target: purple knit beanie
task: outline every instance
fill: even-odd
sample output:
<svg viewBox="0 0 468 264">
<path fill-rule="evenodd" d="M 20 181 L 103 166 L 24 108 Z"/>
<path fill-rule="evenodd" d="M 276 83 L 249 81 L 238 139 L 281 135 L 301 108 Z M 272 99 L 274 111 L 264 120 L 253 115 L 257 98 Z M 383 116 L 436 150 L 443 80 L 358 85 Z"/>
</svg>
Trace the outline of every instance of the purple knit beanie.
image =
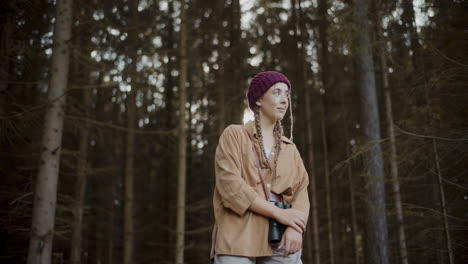
<svg viewBox="0 0 468 264">
<path fill-rule="evenodd" d="M 247 95 L 249 108 L 253 111 L 253 108 L 257 100 L 273 85 L 279 82 L 285 83 L 288 87 L 289 90 L 291 90 L 291 85 L 289 81 L 286 76 L 279 72 L 271 71 L 266 71 L 257 74 L 252 80 L 249 85 Z"/>
</svg>

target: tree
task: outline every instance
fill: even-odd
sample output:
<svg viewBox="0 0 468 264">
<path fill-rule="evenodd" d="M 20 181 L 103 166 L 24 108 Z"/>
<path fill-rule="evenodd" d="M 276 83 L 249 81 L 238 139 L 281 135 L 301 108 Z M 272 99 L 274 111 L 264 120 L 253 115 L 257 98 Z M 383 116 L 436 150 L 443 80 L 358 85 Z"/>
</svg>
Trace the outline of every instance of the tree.
<svg viewBox="0 0 468 264">
<path fill-rule="evenodd" d="M 301 6 L 301 0 L 299 0 L 296 5 L 294 0 L 291 1 L 294 10 L 297 6 L 298 19 L 299 21 L 295 27 L 295 34 L 299 36 L 300 47 L 298 49 L 301 59 L 299 67 L 301 76 L 299 79 L 303 82 L 298 85 L 303 86 L 304 96 L 304 115 L 306 123 L 305 132 L 305 138 L 304 143 L 307 150 L 307 161 L 309 177 L 309 187 L 308 185 L 311 209 L 311 213 L 309 223 L 310 228 L 306 235 L 306 242 L 310 252 L 306 252 L 306 256 L 310 257 L 308 261 L 312 261 L 316 264 L 320 264 L 320 246 L 318 220 L 317 196 L 316 175 L 316 168 L 314 156 L 315 151 L 313 144 L 313 125 L 311 103 L 311 93 L 312 87 L 307 85 L 306 78 L 307 67 L 311 67 L 306 60 L 306 45 L 308 41 L 308 36 L 304 21 L 304 15 Z"/>
<path fill-rule="evenodd" d="M 219 63 L 219 73 L 217 89 L 216 96 L 217 94 L 218 116 L 218 130 L 217 134 L 221 136 L 221 134 L 225 128 L 225 85 L 224 78 L 225 80 L 224 67 L 225 54 L 224 43 L 224 34 L 225 34 L 223 22 L 224 18 L 224 1 L 217 1 L 216 12 L 216 16 L 218 20 L 217 27 L 217 39 L 218 43 Z"/>
<path fill-rule="evenodd" d="M 178 138 L 178 177 L 177 200 L 177 215 L 176 238 L 176 255 L 175 264 L 184 264 L 184 247 L 185 225 L 185 216 L 186 172 L 186 163 L 187 159 L 186 148 L 186 142 L 187 138 L 186 133 L 187 129 L 186 116 L 185 114 L 186 110 L 185 106 L 186 102 L 186 91 L 187 69 L 187 50 L 186 15 L 185 0 L 181 0 L 181 7 L 180 19 L 181 23 L 180 30 L 180 44 L 179 48 L 180 54 L 180 66 L 179 89 L 179 115 Z"/>
<path fill-rule="evenodd" d="M 406 244 L 405 227 L 404 223 L 400 187 L 398 171 L 395 130 L 392 106 L 391 93 L 389 83 L 386 53 L 385 49 L 386 43 L 381 33 L 381 23 L 378 23 L 379 19 L 378 18 L 375 24 L 377 39 L 381 39 L 381 44 L 378 49 L 382 83 L 382 87 L 384 92 L 387 126 L 390 148 L 390 155 L 389 159 L 390 163 L 390 172 L 392 180 L 393 194 L 397 218 L 398 240 L 399 246 L 400 260 L 402 264 L 408 264 L 408 256 Z"/>
<path fill-rule="evenodd" d="M 305 90 L 305 103 L 306 107 L 305 112 L 306 120 L 309 125 L 306 128 L 306 144 L 308 151 L 309 180 L 309 184 L 308 189 L 310 194 L 311 214 L 309 222 L 311 229 L 308 234 L 312 233 L 313 239 L 313 260 L 315 264 L 320 264 L 320 248 L 319 235 L 318 220 L 317 195 L 316 179 L 315 168 L 314 156 L 313 141 L 313 133 L 311 124 L 312 120 L 312 114 L 309 106 L 310 104 L 310 88 L 306 87 Z"/>
<path fill-rule="evenodd" d="M 5 19 L 7 21 L 2 21 L 0 31 L 0 87 L 0 93 L 6 93 L 8 86 L 8 81 L 10 73 L 10 60 L 10 54 L 12 47 L 11 41 L 14 28 L 14 22 L 12 13 L 12 2 L 7 2 L 9 3 L 0 4 L 0 6 L 3 10 Z M 6 101 L 4 96 L 0 96 L 0 114 L 3 114 L 7 101 Z"/>
<path fill-rule="evenodd" d="M 440 209 L 443 215 L 444 231 L 446 245 L 447 253 L 449 260 L 449 264 L 455 264 L 453 254 L 451 237 L 450 232 L 450 226 L 448 221 L 447 212 L 447 207 L 446 203 L 445 192 L 441 173 L 440 162 L 437 146 L 437 144 L 434 138 L 431 139 L 432 143 L 434 156 L 434 160 L 436 169 L 438 187 L 439 191 Z"/>
<path fill-rule="evenodd" d="M 352 238 L 354 261 L 355 264 L 359 264 L 360 262 L 359 250 L 358 241 L 358 229 L 356 213 L 355 191 L 354 182 L 354 177 L 352 169 L 352 162 L 350 161 L 345 164 L 346 169 L 346 173 L 348 178 L 349 197 L 350 207 L 351 220 L 352 232 Z M 344 141 L 346 145 L 345 149 L 347 158 L 351 156 L 351 151 L 349 145 L 349 138 L 348 123 L 347 119 L 348 117 L 345 113 L 345 98 L 344 94 L 343 89 L 340 89 L 341 96 L 342 102 L 341 106 L 342 112 L 342 117 L 343 131 Z"/>
<path fill-rule="evenodd" d="M 226 124 L 239 123 L 243 110 L 248 79 L 260 70 L 282 71 L 291 80 L 295 143 L 309 169 L 311 209 L 303 250 L 303 263 L 331 262 L 329 254 L 333 254 L 335 263 L 371 263 L 362 257 L 378 243 L 366 237 L 372 230 L 366 227 L 366 202 L 380 201 L 366 197 L 366 188 L 384 179 L 384 174 L 366 178 L 361 173 L 371 162 L 361 163 L 364 153 L 379 142 L 382 146 L 387 194 L 388 259 L 401 264 L 405 263 L 400 230 L 404 230 L 408 262 L 441 263 L 459 263 L 468 257 L 464 245 L 468 231 L 466 217 L 466 115 L 466 84 L 468 80 L 468 39 L 462 37 L 467 24 L 466 5 L 460 1 L 423 0 L 373 1 L 377 10 L 367 12 L 378 19 L 368 24 L 370 33 L 381 37 L 372 39 L 382 138 L 363 141 L 357 137 L 365 127 L 359 120 L 359 100 L 353 60 L 355 56 L 352 6 L 341 0 L 238 1 L 193 0 L 185 4 L 185 29 L 187 37 L 186 99 L 180 104 L 181 83 L 180 0 L 142 1 L 74 1 L 73 36 L 60 157 L 60 173 L 57 186 L 52 254 L 53 262 L 68 262 L 81 253 L 81 262 L 120 263 L 124 258 L 134 263 L 173 263 L 178 249 L 180 261 L 189 264 L 202 264 L 208 261 L 213 220 L 212 193 L 215 180 L 212 163 L 219 134 Z M 42 131 L 46 107 L 57 101 L 48 99 L 51 58 L 53 51 L 55 1 L 10 1 L 0 3 L 0 206 L 0 245 L 1 264 L 22 263 L 27 255 L 33 208 L 35 183 L 38 173 Z M 185 151 L 186 198 L 178 199 L 178 175 Z M 178 142 L 182 113 L 186 121 L 185 149 Z M 395 198 L 394 163 L 397 163 L 401 211 Z M 83 102 L 85 91 L 89 92 L 91 103 Z M 283 119 L 288 136 L 290 117 Z M 329 233 L 332 229 L 333 249 L 330 253 Z M 391 93 L 391 111 L 384 98 Z M 86 179 L 86 197 L 83 201 L 84 184 L 77 181 Z M 177 218 L 185 223 L 177 230 Z M 124 224 L 132 229 L 124 236 Z M 389 129 L 393 123 L 395 140 Z M 322 106 L 327 112 L 322 119 Z"/>
<path fill-rule="evenodd" d="M 319 24 L 320 56 L 320 65 L 321 79 L 323 90 L 320 103 L 321 109 L 320 113 L 321 117 L 322 140 L 324 155 L 324 166 L 327 212 L 328 240 L 329 258 L 331 264 L 335 264 L 335 247 L 334 243 L 333 220 L 331 195 L 329 164 L 327 134 L 327 128 L 326 97 L 328 92 L 330 92 L 329 87 L 329 79 L 328 46 L 327 30 L 328 26 L 327 13 L 328 7 L 327 0 L 321 0 L 318 2 L 319 16 L 320 21 Z"/>
<path fill-rule="evenodd" d="M 123 264 L 132 264 L 134 261 L 134 237 L 135 233 L 134 222 L 135 193 L 134 189 L 135 173 L 135 132 L 137 116 L 136 99 L 138 90 L 137 65 L 137 49 L 133 47 L 130 52 L 131 62 L 129 69 L 129 73 L 131 80 L 131 90 L 128 94 L 127 105 L 127 123 L 126 146 L 125 171 L 124 184 L 124 201 L 123 244 Z M 138 5 L 137 1 L 130 1 L 129 3 L 130 15 L 131 16 L 133 29 L 130 29 L 129 36 L 130 43 L 136 45 L 138 39 L 136 29 L 138 25 Z"/>
<path fill-rule="evenodd" d="M 52 58 L 50 83 L 48 93 L 49 104 L 46 113 L 41 148 L 40 163 L 38 172 L 34 202 L 30 241 L 28 255 L 28 264 L 43 263 L 51 263 L 52 241 L 53 243 L 56 200 L 60 160 L 60 155 L 62 147 L 61 143 L 63 130 L 64 116 L 64 109 L 66 101 L 66 88 L 68 79 L 70 50 L 70 43 L 72 27 L 72 0 L 58 0 L 56 8 L 56 20 L 54 34 L 54 45 Z"/>
<path fill-rule="evenodd" d="M 89 127 L 89 123 L 85 121 L 85 125 L 79 128 L 79 153 L 77 156 L 78 162 L 77 175 L 74 206 L 73 211 L 73 221 L 70 256 L 70 263 L 77 264 L 81 263 L 82 240 L 83 238 L 82 234 L 83 230 L 83 219 L 85 204 L 85 199 L 87 182 L 88 166 Z M 91 100 L 90 89 L 82 89 L 82 101 L 84 106 L 87 106 L 91 105 Z M 89 108 L 86 107 L 84 111 L 86 120 L 89 117 Z M 74 67 L 76 72 L 78 67 Z"/>
<path fill-rule="evenodd" d="M 244 73 L 245 53 L 248 48 L 243 41 L 241 31 L 241 9 L 239 0 L 232 0 L 228 10 L 231 11 L 225 16 L 229 18 L 229 35 L 226 39 L 230 42 L 229 48 L 223 50 L 225 54 L 229 54 L 229 57 L 223 59 L 230 62 L 224 64 L 223 67 L 224 73 L 230 72 L 230 74 L 224 74 L 226 78 L 224 82 L 226 85 L 225 93 L 224 94 L 225 98 L 230 98 L 230 101 L 226 100 L 226 106 L 224 107 L 225 115 L 225 124 L 236 124 L 241 123 L 245 107 L 243 103 L 246 81 L 246 74 Z"/>
<path fill-rule="evenodd" d="M 364 154 L 364 166 L 367 183 L 367 208 L 368 214 L 366 223 L 367 241 L 366 240 L 369 263 L 373 263 L 388 264 L 388 256 L 387 225 L 385 211 L 385 193 L 382 151 L 379 141 L 381 140 L 380 133 L 380 122 L 376 92 L 374 66 L 372 59 L 372 54 L 368 26 L 368 21 L 367 14 L 369 5 L 367 0 L 355 0 L 354 14 L 356 37 L 355 50 L 356 48 L 355 61 L 356 73 L 360 103 L 360 117 L 362 125 L 363 143 L 366 150 Z"/>
<path fill-rule="evenodd" d="M 129 264 L 133 263 L 134 239 L 134 202 L 135 198 L 134 193 L 134 176 L 135 172 L 134 168 L 135 150 L 135 135 L 136 111 L 136 81 L 132 79 L 133 83 L 128 97 L 127 106 L 127 127 L 128 129 L 126 139 L 126 151 L 125 168 L 124 191 L 124 221 L 123 225 L 124 231 L 124 248 L 123 252 L 124 256 L 124 264 Z"/>
</svg>

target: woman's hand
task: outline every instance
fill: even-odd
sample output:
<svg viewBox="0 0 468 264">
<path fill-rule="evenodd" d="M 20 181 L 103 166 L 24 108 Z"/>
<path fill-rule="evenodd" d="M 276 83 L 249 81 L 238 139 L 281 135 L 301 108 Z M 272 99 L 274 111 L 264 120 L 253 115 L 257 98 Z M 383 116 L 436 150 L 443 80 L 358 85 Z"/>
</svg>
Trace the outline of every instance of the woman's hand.
<svg viewBox="0 0 468 264">
<path fill-rule="evenodd" d="M 298 232 L 302 234 L 306 228 L 306 224 L 305 215 L 304 213 L 298 210 L 292 209 L 281 209 L 277 207 L 279 209 L 275 210 L 274 217 L 277 221 L 296 230 Z"/>
<path fill-rule="evenodd" d="M 278 249 L 284 248 L 283 258 L 291 254 L 293 254 L 299 251 L 302 247 L 302 233 L 301 233 L 290 227 L 288 227 L 284 232 L 282 239 L 279 245 Z"/>
<path fill-rule="evenodd" d="M 265 200 L 257 196 L 252 203 L 249 208 L 252 211 L 264 216 L 268 218 L 273 218 L 284 225 L 294 228 L 297 232 L 302 233 L 306 228 L 306 214 L 298 210 L 292 209 L 282 209 L 276 206 L 272 203 Z"/>
</svg>

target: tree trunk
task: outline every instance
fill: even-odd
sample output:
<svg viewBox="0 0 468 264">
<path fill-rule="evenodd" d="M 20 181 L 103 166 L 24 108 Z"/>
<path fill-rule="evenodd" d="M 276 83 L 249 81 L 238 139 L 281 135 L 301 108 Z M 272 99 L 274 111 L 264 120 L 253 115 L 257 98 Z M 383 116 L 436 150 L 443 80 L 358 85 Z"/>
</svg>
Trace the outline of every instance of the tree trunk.
<svg viewBox="0 0 468 264">
<path fill-rule="evenodd" d="M 181 11 L 180 42 L 180 68 L 179 91 L 179 122 L 178 145 L 178 175 L 177 198 L 177 215 L 176 238 L 176 254 L 175 263 L 180 264 L 184 263 L 184 246 L 185 224 L 185 203 L 186 181 L 186 136 L 187 126 L 185 113 L 186 95 L 187 65 L 187 56 L 186 45 L 187 41 L 186 26 L 186 15 L 185 0 L 181 0 Z"/>
<path fill-rule="evenodd" d="M 90 150 L 89 155 L 96 153 L 100 156 L 99 161 L 94 163 L 94 166 L 101 167 L 114 167 L 115 173 L 109 175 L 105 175 L 106 179 L 99 177 L 88 177 L 88 193 L 94 193 L 94 190 L 101 191 L 104 195 L 98 195 L 92 202 L 91 209 L 96 220 L 92 220 L 102 222 L 97 229 L 99 233 L 95 235 L 99 240 L 94 240 L 95 243 L 100 243 L 99 249 L 96 245 L 96 260 L 88 255 L 88 260 L 93 260 L 92 263 L 99 263 L 106 264 L 121 263 L 121 258 L 114 262 L 114 245 L 117 237 L 121 236 L 121 229 L 115 228 L 116 222 L 115 216 L 117 211 L 122 216 L 121 205 L 116 210 L 115 202 L 121 203 L 121 192 L 119 191 L 122 181 L 121 174 L 118 172 L 124 171 L 124 164 L 121 159 L 121 149 L 123 145 L 123 138 L 125 134 L 117 130 L 110 130 L 105 135 L 97 129 L 96 135 L 99 139 L 96 146 Z M 111 103 L 109 101 L 112 91 L 109 89 L 96 88 L 96 94 L 92 96 L 96 104 L 95 109 L 96 114 L 88 117 L 100 120 L 108 120 L 114 116 L 113 124 L 121 126 L 123 122 L 121 120 L 123 117 L 119 104 Z M 103 83 L 103 73 L 99 71 L 96 83 L 99 88 Z M 95 187 L 95 182 L 102 183 Z M 103 157 L 101 153 L 107 153 Z M 91 167 L 91 163 L 87 166 Z M 91 161 L 94 158 L 90 157 Z"/>
<path fill-rule="evenodd" d="M 329 256 L 329 260 L 330 264 L 335 264 L 335 258 L 334 254 L 335 250 L 333 228 L 333 222 L 331 198 L 330 179 L 329 170 L 327 137 L 326 124 L 326 112 L 325 97 L 328 90 L 329 79 L 328 76 L 328 49 L 327 30 L 328 26 L 327 15 L 327 0 L 320 0 L 318 3 L 318 10 L 320 19 L 319 24 L 320 52 L 319 60 L 320 59 L 321 78 L 323 90 L 323 93 L 321 97 L 321 120 L 322 138 L 324 153 L 324 164 L 326 197 L 327 211 L 328 238 Z"/>
<path fill-rule="evenodd" d="M 311 229 L 308 233 L 312 232 L 313 236 L 313 263 L 320 264 L 320 243 L 319 236 L 318 219 L 317 198 L 316 200 L 317 194 L 315 168 L 313 145 L 312 117 L 310 106 L 310 89 L 305 88 L 305 105 L 306 109 L 305 113 L 306 117 L 306 124 L 308 124 L 306 127 L 307 139 L 306 137 L 307 143 L 308 156 L 309 174 L 309 187 L 311 207 L 311 215 L 309 223 L 310 223 Z"/>
<path fill-rule="evenodd" d="M 347 169 L 347 172 L 349 184 L 349 188 L 350 192 L 349 191 L 350 201 L 350 206 L 352 222 L 352 227 L 353 245 L 354 253 L 353 251 L 354 258 L 354 262 L 357 264 L 361 263 L 360 262 L 359 246 L 358 235 L 358 229 L 356 211 L 356 203 L 354 197 L 355 197 L 354 188 L 354 183 L 352 169 L 351 163 L 346 165 Z M 347 146 L 347 157 L 351 156 L 350 155 L 349 146 Z"/>
<path fill-rule="evenodd" d="M 224 34 L 223 19 L 224 7 L 225 1 L 218 1 L 216 11 L 217 18 L 218 23 L 217 28 L 219 61 L 218 62 L 219 68 L 218 72 L 219 72 L 217 88 L 217 97 L 218 119 L 218 137 L 222 133 L 225 128 L 225 104 L 224 100 L 225 96 L 224 74 L 225 68 L 224 59 L 225 61 L 224 42 Z"/>
<path fill-rule="evenodd" d="M 173 245 L 175 242 L 175 237 L 172 232 L 175 228 L 174 224 L 176 215 L 173 210 L 176 199 L 176 193 L 173 182 L 177 174 L 173 171 L 176 165 L 175 155 L 164 155 L 162 176 L 159 197 L 161 197 L 158 202 L 161 209 L 168 213 L 164 214 L 159 214 L 159 221 L 168 227 L 167 229 L 163 229 L 160 231 L 164 241 L 169 245 Z M 173 129 L 177 124 L 177 123 L 173 116 L 177 110 L 176 108 L 174 88 L 177 85 L 175 77 L 171 76 L 172 71 L 177 70 L 177 66 L 173 57 L 174 52 L 168 52 L 166 55 L 168 60 L 165 69 L 166 78 L 165 82 L 164 101 L 166 102 L 164 112 L 165 119 L 164 121 L 166 129 Z M 172 16 L 168 16 L 167 25 L 167 39 L 162 43 L 165 43 L 165 47 L 168 51 L 172 51 L 176 50 L 176 41 L 177 37 L 174 28 L 174 19 Z M 167 262 L 172 262 L 174 258 L 174 247 L 168 247 L 162 247 L 162 252 L 160 259 L 164 260 Z M 168 14 L 174 13 L 174 1 L 169 1 L 168 6 Z"/>
<path fill-rule="evenodd" d="M 70 52 L 69 42 L 71 38 L 72 20 L 72 0 L 58 0 L 56 8 L 56 20 L 54 32 L 54 44 L 51 69 L 51 78 L 48 93 L 49 106 L 46 112 L 45 121 L 41 146 L 40 163 L 39 167 L 34 200 L 31 233 L 28 255 L 28 264 L 32 264 L 39 263 L 44 264 L 51 263 L 52 244 L 53 240 L 58 177 L 59 173 L 61 146 L 64 119 L 65 95 L 68 77 Z"/>
<path fill-rule="evenodd" d="M 244 46 L 245 42 L 242 41 L 241 16 L 242 18 L 240 0 L 232 0 L 233 18 L 233 30 L 231 42 L 233 44 L 235 57 L 234 55 L 235 66 L 234 71 L 234 88 L 235 95 L 241 99 L 232 106 L 235 110 L 233 117 L 235 118 L 233 123 L 237 124 L 241 123 L 245 107 L 242 102 L 244 101 L 245 88 L 244 69 L 245 61 L 245 57 L 242 51 L 248 48 Z"/>
<path fill-rule="evenodd" d="M 133 221 L 134 217 L 133 213 L 134 201 L 134 168 L 135 146 L 135 134 L 136 110 L 136 86 L 134 85 L 137 81 L 132 78 L 133 84 L 131 88 L 131 92 L 128 94 L 127 109 L 127 123 L 126 152 L 125 170 L 124 189 L 124 234 L 123 245 L 124 243 L 123 252 L 123 264 L 133 264 L 134 236 L 134 226 Z"/>
<path fill-rule="evenodd" d="M 114 206 L 115 201 L 116 191 L 115 192 L 116 186 L 115 180 L 113 177 L 110 182 L 111 188 L 110 186 L 111 191 L 110 200 L 108 197 L 107 202 L 107 206 L 109 211 L 107 217 L 107 238 L 106 240 L 107 244 L 107 255 L 107 263 L 110 264 L 114 263 L 113 260 L 114 252 L 113 254 L 114 244 L 114 225 L 115 219 L 114 221 L 115 204 Z"/>
<path fill-rule="evenodd" d="M 325 93 L 321 97 L 320 107 L 321 105 L 321 124 L 322 140 L 324 160 L 325 187 L 326 195 L 327 215 L 327 219 L 328 233 L 327 231 L 328 238 L 329 254 L 329 258 L 330 264 L 335 264 L 335 258 L 334 254 L 335 250 L 334 242 L 333 221 L 331 194 L 330 181 L 329 169 L 328 152 L 327 134 L 326 125 L 326 113 L 324 99 Z"/>
<path fill-rule="evenodd" d="M 449 264 L 454 264 L 453 253 L 452 249 L 450 232 L 449 231 L 450 229 L 447 216 L 447 210 L 445 198 L 445 193 L 442 178 L 440 167 L 439 157 L 438 155 L 437 144 L 434 138 L 433 137 L 432 142 L 433 150 L 436 168 L 438 182 L 440 201 L 441 210 L 443 214 L 444 230 L 447 252 L 449 260 Z"/>
<path fill-rule="evenodd" d="M 417 59 L 420 53 L 419 50 L 418 35 L 416 30 L 415 15 L 413 4 L 413 0 L 402 0 L 403 14 L 402 12 L 401 18 L 403 22 L 405 27 L 407 27 L 407 31 L 412 53 L 408 53 L 411 57 L 411 61 L 413 65 L 412 69 L 414 70 L 418 68 Z"/>
<path fill-rule="evenodd" d="M 72 230 L 70 263 L 75 264 L 81 263 L 82 234 L 83 224 L 83 213 L 85 205 L 85 199 L 87 180 L 88 167 L 87 163 L 88 151 L 88 143 L 89 127 L 87 123 L 79 128 L 80 140 L 78 162 L 77 180 L 75 188 L 76 188 L 76 195 L 73 215 L 74 217 Z M 89 107 L 91 104 L 90 90 L 86 88 L 82 91 L 83 97 L 83 105 L 85 108 L 85 119 L 89 119 Z"/>
<path fill-rule="evenodd" d="M 81 253 L 83 246 L 83 219 L 87 186 L 88 162 L 89 128 L 88 118 L 90 117 L 91 97 L 91 91 L 88 87 L 81 90 L 81 99 L 84 107 L 83 116 L 85 123 L 79 127 L 79 153 L 77 159 L 77 176 L 75 186 L 75 197 L 73 207 L 73 218 L 72 233 L 70 249 L 70 263 L 82 263 Z M 89 41 L 90 35 L 86 33 L 83 29 L 79 28 L 75 30 L 78 37 L 75 39 L 74 45 L 81 48 L 73 50 L 72 65 L 74 66 L 72 70 L 73 76 L 70 77 L 70 81 L 77 85 L 81 83 L 89 83 L 90 80 L 88 71 L 86 65 L 80 63 L 79 54 L 88 54 L 91 52 L 91 48 L 87 41 Z M 76 12 L 85 14 L 86 10 L 82 8 Z"/>
<path fill-rule="evenodd" d="M 134 264 L 134 218 L 135 196 L 134 192 L 135 170 L 134 166 L 135 160 L 135 133 L 137 116 L 136 99 L 138 88 L 138 82 L 136 66 L 138 58 L 137 48 L 132 48 L 130 54 L 132 61 L 129 70 L 131 81 L 131 89 L 127 99 L 127 123 L 126 146 L 125 174 L 124 183 L 124 199 L 123 208 L 124 212 L 123 223 L 123 264 Z M 138 26 L 138 5 L 137 1 L 130 1 L 129 6 L 131 14 L 133 27 L 129 35 L 130 42 L 137 46 L 138 40 L 136 29 Z"/>
<path fill-rule="evenodd" d="M 311 208 L 311 213 L 308 224 L 309 226 L 309 230 L 306 234 L 306 240 L 305 242 L 308 246 L 306 254 L 307 260 L 316 264 L 320 264 L 320 246 L 318 222 L 317 195 L 314 154 L 313 141 L 313 135 L 311 105 L 311 91 L 312 87 L 308 87 L 306 81 L 306 72 L 307 66 L 305 46 L 308 39 L 305 26 L 304 19 L 301 7 L 301 0 L 298 0 L 297 7 L 298 19 L 299 39 L 301 46 L 299 50 L 301 53 L 301 78 L 303 89 L 305 94 L 304 103 L 304 115 L 306 120 L 305 124 L 306 124 L 305 142 L 307 153 L 307 159 L 309 178 L 309 186 L 308 186 Z"/>
<path fill-rule="evenodd" d="M 361 104 L 360 114 L 363 134 L 363 142 L 365 147 L 369 149 L 364 153 L 364 165 L 367 182 L 367 205 L 368 217 L 366 222 L 367 234 L 367 239 L 366 244 L 369 263 L 374 264 L 388 264 L 388 256 L 387 225 L 385 211 L 385 193 L 383 163 L 382 152 L 380 142 L 380 124 L 378 106 L 375 83 L 375 76 L 369 35 L 367 14 L 368 10 L 368 0 L 356 0 L 354 8 L 354 16 L 356 27 L 356 62 L 355 64 Z"/>
<path fill-rule="evenodd" d="M 382 41 L 382 45 L 379 47 L 380 59 L 380 66 L 382 74 L 382 86 L 384 90 L 388 134 L 390 141 L 390 166 L 392 178 L 393 195 L 397 218 L 398 239 L 399 245 L 400 260 L 402 264 L 408 264 L 408 255 L 406 245 L 405 231 L 404 227 L 403 214 L 400 189 L 396 147 L 396 142 L 394 128 L 392 104 L 388 78 L 385 47 L 386 47 L 385 41 Z M 383 36 L 381 33 L 380 23 L 376 23 L 377 34 L 377 38 L 381 38 Z"/>
<path fill-rule="evenodd" d="M 229 10 L 231 11 L 230 17 L 231 19 L 228 24 L 231 25 L 229 40 L 231 44 L 229 48 L 226 52 L 230 53 L 230 63 L 225 65 L 225 72 L 230 72 L 230 75 L 225 75 L 225 79 L 230 81 L 226 85 L 227 89 L 225 89 L 225 96 L 231 100 L 225 102 L 228 107 L 225 110 L 225 120 L 227 124 L 237 124 L 242 123 L 243 114 L 246 106 L 243 104 L 243 100 L 245 93 L 245 74 L 243 69 L 244 65 L 244 48 L 241 35 L 241 9 L 239 0 L 232 0 Z"/>
<path fill-rule="evenodd" d="M 11 11 L 7 3 L 7 10 L 3 13 L 6 17 L 5 23 L 1 25 L 0 32 L 0 79 L 0 115 L 3 115 L 6 110 L 7 102 L 8 94 L 7 96 L 8 83 L 10 71 L 10 49 L 14 26 L 14 20 L 12 14 L 10 14 Z"/>
<path fill-rule="evenodd" d="M 349 185 L 349 197 L 352 225 L 353 247 L 354 263 L 359 264 L 360 262 L 359 247 L 358 236 L 357 221 L 355 201 L 354 196 L 355 198 L 354 187 L 354 183 L 351 159 L 346 165 L 346 172 L 348 177 Z M 346 112 L 345 109 L 345 98 L 343 89 L 340 89 L 341 101 L 342 101 L 341 106 L 341 111 L 343 118 L 343 131 L 345 144 L 346 158 L 347 160 L 351 156 L 351 152 L 349 144 L 349 135 Z"/>
</svg>

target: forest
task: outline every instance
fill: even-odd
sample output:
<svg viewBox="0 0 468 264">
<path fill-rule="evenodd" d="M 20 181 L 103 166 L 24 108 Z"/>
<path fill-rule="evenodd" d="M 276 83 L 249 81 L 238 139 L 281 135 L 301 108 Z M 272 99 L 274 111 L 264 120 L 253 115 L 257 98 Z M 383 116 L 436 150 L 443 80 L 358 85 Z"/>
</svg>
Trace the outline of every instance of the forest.
<svg viewBox="0 0 468 264">
<path fill-rule="evenodd" d="M 94 263 L 98 264 L 163 263 L 209 263 L 213 226 L 214 156 L 219 136 L 229 124 L 241 124 L 254 117 L 247 107 L 246 90 L 252 77 L 263 70 L 283 72 L 291 82 L 291 106 L 283 121 L 285 137 L 292 135 L 309 175 L 310 215 L 303 241 L 302 261 L 311 264 L 366 264 L 467 263 L 468 252 L 468 3 L 462 0 L 222 0 L 9 0 L 0 2 L 0 263 Z"/>
</svg>

